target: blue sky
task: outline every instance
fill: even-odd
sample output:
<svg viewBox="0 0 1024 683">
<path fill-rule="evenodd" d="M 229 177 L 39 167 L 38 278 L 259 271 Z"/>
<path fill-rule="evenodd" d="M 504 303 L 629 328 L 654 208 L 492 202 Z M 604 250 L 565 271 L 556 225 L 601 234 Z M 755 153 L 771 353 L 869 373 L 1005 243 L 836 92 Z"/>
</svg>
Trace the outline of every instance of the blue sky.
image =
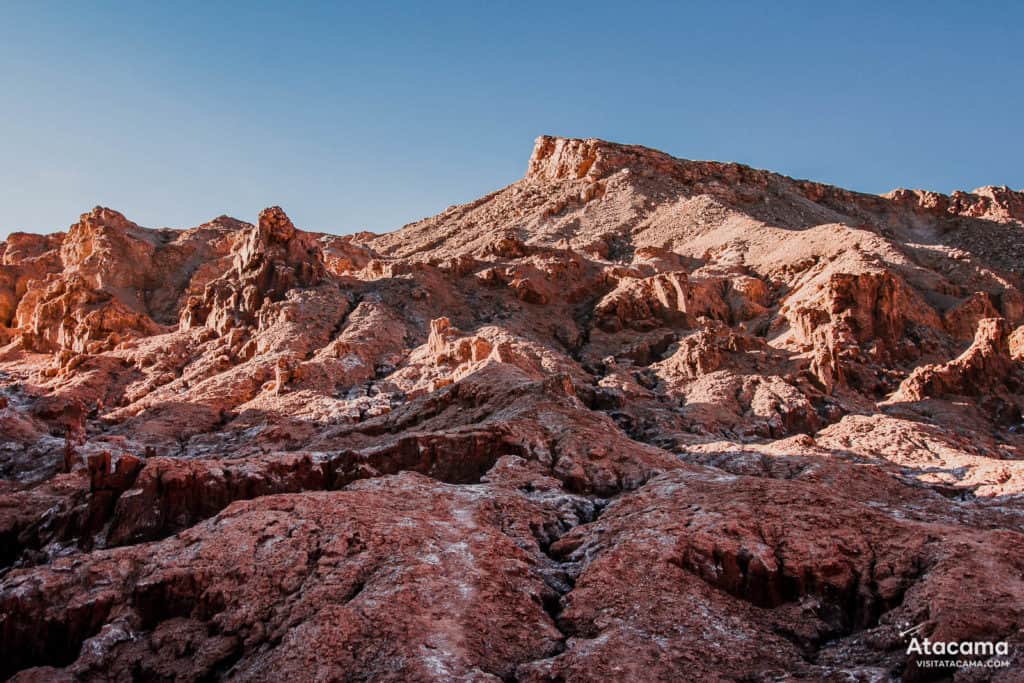
<svg viewBox="0 0 1024 683">
<path fill-rule="evenodd" d="M 0 237 L 13 230 L 60 231 L 97 203 L 117 208 L 142 225 L 188 227 L 224 213 L 252 221 L 262 206 L 281 204 L 301 228 L 331 232 L 386 231 L 508 184 L 522 175 L 535 136 L 545 133 L 645 144 L 685 158 L 731 160 L 873 193 L 904 185 L 945 191 L 988 184 L 1024 185 L 1022 110 L 1024 103 L 1024 6 L 1019 3 L 733 3 L 564 2 L 340 3 L 63 3 L 38 1 L 0 3 Z"/>
</svg>

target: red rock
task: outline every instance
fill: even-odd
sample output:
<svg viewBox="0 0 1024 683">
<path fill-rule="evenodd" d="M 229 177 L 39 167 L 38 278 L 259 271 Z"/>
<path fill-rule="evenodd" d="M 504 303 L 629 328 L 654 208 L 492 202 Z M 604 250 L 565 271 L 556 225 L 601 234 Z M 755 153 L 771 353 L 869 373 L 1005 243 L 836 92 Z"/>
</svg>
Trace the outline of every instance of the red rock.
<svg viewBox="0 0 1024 683">
<path fill-rule="evenodd" d="M 1019 192 L 996 187 L 948 196 L 914 190 L 875 197 L 733 164 L 682 160 L 634 145 L 540 137 L 523 180 L 389 234 L 321 235 L 302 231 L 276 206 L 250 224 L 223 216 L 189 230 L 147 229 L 101 206 L 56 236 L 11 235 L 0 247 L 0 672 L 20 680 L 220 679 L 527 680 L 920 680 L 931 673 L 906 654 L 900 625 L 922 623 L 930 639 L 1007 639 L 1014 649 L 1010 668 L 960 671 L 957 680 L 1012 680 L 1023 659 L 1020 546 L 1024 517 L 1022 209 Z"/>
<path fill-rule="evenodd" d="M 733 679 L 786 674 L 820 681 L 840 676 L 889 677 L 903 671 L 908 680 L 922 680 L 930 674 L 909 662 L 897 634 L 901 623 L 922 623 L 934 639 L 1014 638 L 1022 607 L 1019 559 L 1014 549 L 1022 535 L 1004 531 L 964 533 L 956 527 L 904 522 L 843 499 L 813 484 L 679 470 L 653 480 L 638 492 L 609 506 L 597 522 L 577 527 L 552 546 L 552 554 L 573 563 L 578 573 L 574 589 L 563 599 L 559 622 L 570 637 L 564 654 L 519 669 L 524 680 L 632 678 L 659 680 L 724 677 Z"/>
<path fill-rule="evenodd" d="M 3 636 L 12 656 L 5 661 L 6 672 L 46 660 L 75 659 L 68 670 L 79 676 L 166 675 L 193 678 L 229 670 L 242 677 L 305 676 L 314 671 L 325 677 L 357 676 L 401 680 L 477 675 L 510 676 L 519 662 L 555 654 L 562 638 L 544 609 L 544 598 L 554 593 L 545 581 L 554 564 L 539 549 L 563 523 L 558 507 L 499 489 L 446 487 L 412 474 L 382 480 L 344 492 L 277 496 L 232 506 L 217 518 L 167 541 L 97 554 L 81 565 L 59 560 L 54 568 L 14 573 L 5 580 Z M 51 604 L 47 622 L 33 622 L 32 609 Z M 73 652 L 85 640 L 82 657 Z"/>
<path fill-rule="evenodd" d="M 1011 357 L 1009 343 L 1009 327 L 1003 318 L 989 318 L 979 322 L 974 340 L 970 347 L 955 359 L 943 364 L 920 366 L 903 382 L 895 396 L 895 400 L 918 401 L 928 398 L 939 398 L 952 395 L 979 395 L 1000 400 L 1009 412 L 1008 418 L 1019 422 L 1022 405 L 1019 395 L 1024 387 L 1024 369 Z"/>
</svg>

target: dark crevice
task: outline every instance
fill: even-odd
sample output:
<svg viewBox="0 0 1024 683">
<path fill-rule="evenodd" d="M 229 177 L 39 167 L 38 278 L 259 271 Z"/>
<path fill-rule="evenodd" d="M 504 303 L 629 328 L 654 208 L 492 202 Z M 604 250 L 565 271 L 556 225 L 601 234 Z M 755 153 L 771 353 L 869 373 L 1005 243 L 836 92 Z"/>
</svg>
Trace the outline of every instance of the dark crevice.
<svg viewBox="0 0 1024 683">
<path fill-rule="evenodd" d="M 540 597 L 541 605 L 553 625 L 562 635 L 562 639 L 556 648 L 538 660 L 530 660 L 518 663 L 516 675 L 509 679 L 515 681 L 521 680 L 518 669 L 533 662 L 558 656 L 567 650 L 567 639 L 579 635 L 572 624 L 567 622 L 563 617 L 566 596 L 574 590 L 581 568 L 577 562 L 566 559 L 553 551 L 552 544 L 577 527 L 596 522 L 608 507 L 609 501 L 595 497 L 587 499 L 592 503 L 592 513 L 581 515 L 577 523 L 566 527 L 556 537 L 540 536 L 535 532 L 539 548 L 548 562 L 548 566 L 544 574 L 545 591 Z"/>
<path fill-rule="evenodd" d="M 206 674 L 197 679 L 197 683 L 213 683 L 230 678 L 232 670 L 241 659 L 245 651 L 244 642 L 240 639 L 236 639 L 236 644 L 226 656 L 215 664 Z"/>
</svg>

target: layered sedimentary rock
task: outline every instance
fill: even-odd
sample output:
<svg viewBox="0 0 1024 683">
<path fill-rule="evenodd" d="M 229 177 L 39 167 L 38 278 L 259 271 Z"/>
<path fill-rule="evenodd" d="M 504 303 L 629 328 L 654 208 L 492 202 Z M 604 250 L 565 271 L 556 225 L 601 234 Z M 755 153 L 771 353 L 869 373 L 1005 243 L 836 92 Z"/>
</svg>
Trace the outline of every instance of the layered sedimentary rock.
<svg viewBox="0 0 1024 683">
<path fill-rule="evenodd" d="M 733 164 L 687 161 L 638 146 L 546 137 L 538 138 L 522 181 L 389 234 L 324 235 L 302 231 L 276 206 L 250 224 L 224 216 L 189 230 L 147 229 L 101 206 L 54 236 L 12 234 L 0 247 L 0 674 L 19 680 L 584 680 L 926 680 L 955 673 L 925 666 L 900 634 L 910 625 L 932 640 L 1007 641 L 1009 665 L 960 671 L 957 680 L 1016 680 L 1022 653 L 1024 504 L 1024 272 L 1024 195 L 1002 187 L 945 195 L 907 189 L 876 197 Z"/>
</svg>

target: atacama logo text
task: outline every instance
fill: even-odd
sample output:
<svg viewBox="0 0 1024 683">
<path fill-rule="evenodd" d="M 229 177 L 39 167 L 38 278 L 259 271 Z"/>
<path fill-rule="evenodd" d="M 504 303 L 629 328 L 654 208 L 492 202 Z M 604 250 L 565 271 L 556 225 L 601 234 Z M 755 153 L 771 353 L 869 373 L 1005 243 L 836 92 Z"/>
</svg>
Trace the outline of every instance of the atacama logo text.
<svg viewBox="0 0 1024 683">
<path fill-rule="evenodd" d="M 919 668 L 1003 668 L 1009 666 L 1010 644 L 1004 641 L 952 641 L 932 640 L 927 637 L 920 637 L 925 624 L 920 624 L 900 631 L 900 637 L 909 639 L 906 651 L 907 655 L 916 655 L 915 665 Z"/>
</svg>

